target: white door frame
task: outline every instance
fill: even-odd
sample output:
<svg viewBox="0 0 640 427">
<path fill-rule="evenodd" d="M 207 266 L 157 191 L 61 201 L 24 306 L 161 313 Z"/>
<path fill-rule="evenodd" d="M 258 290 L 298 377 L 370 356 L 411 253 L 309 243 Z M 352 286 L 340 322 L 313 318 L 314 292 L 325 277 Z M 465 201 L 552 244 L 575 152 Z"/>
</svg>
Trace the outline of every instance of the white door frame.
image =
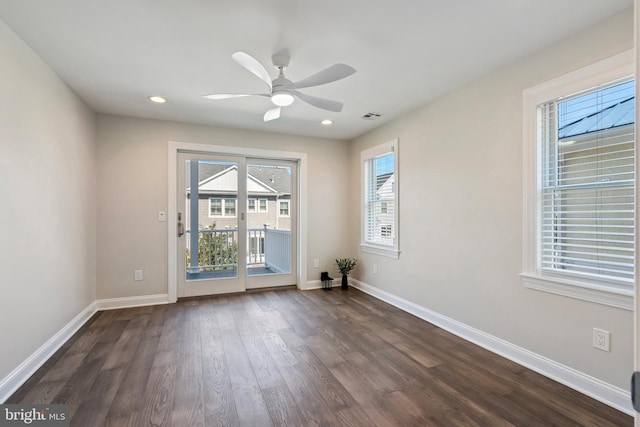
<svg viewBox="0 0 640 427">
<path fill-rule="evenodd" d="M 168 235 L 168 301 L 172 303 L 177 301 L 177 285 L 178 263 L 176 255 L 178 242 L 177 235 L 177 216 L 176 212 L 177 200 L 177 156 L 179 151 L 189 151 L 210 154 L 222 154 L 271 159 L 280 159 L 298 161 L 298 208 L 297 241 L 298 246 L 297 259 L 297 286 L 300 290 L 306 287 L 307 275 L 307 153 L 270 150 L 233 146 L 225 146 L 173 141 L 169 141 L 168 146 L 168 219 L 167 223 Z"/>
<path fill-rule="evenodd" d="M 640 231 L 638 226 L 640 223 L 640 215 L 638 207 L 638 202 L 640 194 L 640 187 L 638 184 L 638 172 L 640 169 L 640 158 L 636 153 L 635 173 L 635 191 L 636 197 L 635 220 L 635 275 L 634 298 L 634 371 L 640 371 L 640 292 L 638 268 L 640 265 L 640 252 L 638 249 L 638 242 L 640 242 Z M 635 75 L 636 87 L 639 80 L 640 58 L 640 0 L 634 0 L 634 38 L 635 60 Z M 638 98 L 636 95 L 636 115 L 635 119 L 636 123 L 636 152 L 637 154 L 637 137 L 639 133 L 637 125 L 640 121 L 640 110 L 638 107 Z M 635 412 L 634 423 L 635 427 L 640 427 L 640 413 Z"/>
</svg>

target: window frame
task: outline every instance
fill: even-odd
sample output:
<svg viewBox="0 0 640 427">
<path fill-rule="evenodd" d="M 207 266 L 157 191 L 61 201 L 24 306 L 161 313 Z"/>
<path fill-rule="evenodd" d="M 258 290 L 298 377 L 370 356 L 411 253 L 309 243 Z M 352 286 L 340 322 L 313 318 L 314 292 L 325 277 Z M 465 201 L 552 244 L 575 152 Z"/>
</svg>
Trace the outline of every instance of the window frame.
<svg viewBox="0 0 640 427">
<path fill-rule="evenodd" d="M 278 216 L 283 218 L 290 217 L 290 200 L 278 200 Z M 281 206 L 282 204 L 286 204 L 287 206 L 287 212 L 286 214 L 282 214 L 281 210 L 282 210 Z"/>
<path fill-rule="evenodd" d="M 247 212 L 252 213 L 258 212 L 257 211 L 257 199 L 255 198 L 248 198 L 247 203 Z M 253 202 L 253 210 L 251 207 L 251 202 Z"/>
<path fill-rule="evenodd" d="M 268 213 L 268 199 L 263 198 L 259 198 L 258 200 L 257 198 L 257 212 L 260 213 Z M 261 202 L 264 201 L 264 204 L 265 208 L 263 211 L 261 208 Z"/>
<path fill-rule="evenodd" d="M 627 78 L 634 79 L 634 54 L 632 49 L 527 89 L 523 93 L 523 194 L 524 198 L 523 221 L 523 255 L 521 276 L 523 285 L 528 288 L 629 310 L 633 309 L 633 288 L 616 281 L 600 279 L 592 281 L 566 274 L 542 271 L 539 265 L 540 237 L 540 205 L 541 183 L 539 178 L 542 172 L 540 161 L 542 144 L 539 135 L 541 134 L 539 105 L 557 99 L 600 87 Z"/>
<path fill-rule="evenodd" d="M 360 248 L 362 252 L 370 253 L 397 259 L 399 258 L 400 252 L 399 248 L 400 234 L 399 232 L 400 228 L 399 222 L 400 200 L 399 192 L 400 185 L 399 162 L 399 140 L 396 138 L 385 143 L 366 149 L 361 152 L 360 166 L 361 186 L 361 213 L 360 218 L 362 222 L 361 227 L 361 237 Z M 391 152 L 394 152 L 394 178 L 395 182 L 394 195 L 394 224 L 392 227 L 392 245 L 387 245 L 369 241 L 366 240 L 367 216 L 366 186 L 367 184 L 365 174 L 365 162 L 382 156 Z"/>
<path fill-rule="evenodd" d="M 208 218 L 222 218 L 224 217 L 231 218 L 237 217 L 237 199 L 233 198 L 226 197 L 208 197 Z M 211 205 L 212 200 L 221 200 L 221 215 L 215 215 L 211 213 Z M 235 207 L 235 213 L 232 215 L 227 214 L 226 201 L 229 200 L 233 200 Z"/>
</svg>

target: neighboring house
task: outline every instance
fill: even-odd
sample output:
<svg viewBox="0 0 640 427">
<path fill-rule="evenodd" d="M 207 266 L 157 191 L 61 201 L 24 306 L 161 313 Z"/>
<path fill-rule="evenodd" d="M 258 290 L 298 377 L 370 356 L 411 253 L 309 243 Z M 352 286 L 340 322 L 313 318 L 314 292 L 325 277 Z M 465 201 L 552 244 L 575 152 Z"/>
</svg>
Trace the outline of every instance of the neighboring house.
<svg viewBox="0 0 640 427">
<path fill-rule="evenodd" d="M 254 229 L 267 227 L 272 229 L 291 230 L 291 175 L 288 168 L 248 165 L 247 199 L 247 225 L 249 229 Z M 236 228 L 238 224 L 237 211 L 238 213 L 237 187 L 238 173 L 236 165 L 228 165 L 217 163 L 200 162 L 198 178 L 199 218 L 199 226 L 203 229 L 225 229 Z M 187 198 L 191 198 L 191 191 L 187 187 Z M 186 172 L 188 178 L 190 172 L 188 166 Z"/>
<path fill-rule="evenodd" d="M 392 242 L 394 234 L 393 231 L 393 225 L 395 222 L 395 200 L 394 196 L 395 188 L 395 173 L 390 173 L 377 176 L 377 187 L 376 194 L 378 202 L 376 209 L 376 225 L 379 229 L 379 237 L 384 242 Z"/>
</svg>

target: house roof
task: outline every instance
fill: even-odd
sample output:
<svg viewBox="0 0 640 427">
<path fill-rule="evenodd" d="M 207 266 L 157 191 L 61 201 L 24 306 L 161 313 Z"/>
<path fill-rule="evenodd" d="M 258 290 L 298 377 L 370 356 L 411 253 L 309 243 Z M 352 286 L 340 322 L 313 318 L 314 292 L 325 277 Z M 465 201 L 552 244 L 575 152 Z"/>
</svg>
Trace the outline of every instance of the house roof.
<svg viewBox="0 0 640 427">
<path fill-rule="evenodd" d="M 601 110 L 579 119 L 558 129 L 558 138 L 562 139 L 595 132 L 607 129 L 611 129 L 635 123 L 635 97 L 632 96 Z"/>
<path fill-rule="evenodd" d="M 287 168 L 267 166 L 262 166 L 248 165 L 248 171 L 249 175 L 266 186 L 271 188 L 281 194 L 291 194 L 291 176 Z M 235 165 L 216 163 L 212 162 L 200 161 L 199 163 L 198 180 L 200 184 L 212 177 L 226 170 L 234 167 Z M 188 176 L 190 172 L 190 163 L 186 163 L 185 174 Z"/>
<path fill-rule="evenodd" d="M 376 191 L 379 191 L 380 189 L 394 174 L 395 173 L 391 172 L 389 173 L 381 174 L 376 177 Z"/>
</svg>

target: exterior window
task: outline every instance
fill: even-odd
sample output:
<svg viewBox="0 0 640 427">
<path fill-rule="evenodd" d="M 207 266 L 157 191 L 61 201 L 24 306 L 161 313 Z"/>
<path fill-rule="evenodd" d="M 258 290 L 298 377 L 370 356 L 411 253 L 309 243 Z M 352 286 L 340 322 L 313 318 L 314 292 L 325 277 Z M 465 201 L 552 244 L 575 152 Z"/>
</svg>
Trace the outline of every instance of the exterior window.
<svg viewBox="0 0 640 427">
<path fill-rule="evenodd" d="M 284 217 L 289 217 L 289 201 L 287 200 L 282 200 L 280 201 L 279 202 L 279 216 Z"/>
<path fill-rule="evenodd" d="M 565 89 L 567 94 L 545 99 L 545 93 L 525 93 L 525 106 L 531 107 L 530 117 L 537 117 L 535 126 L 525 124 L 530 130 L 528 155 L 536 158 L 529 168 L 529 194 L 524 194 L 529 204 L 528 216 L 533 223 L 527 224 L 525 239 L 525 286 L 612 305 L 624 307 L 626 303 L 620 303 L 620 295 L 630 295 L 634 285 L 635 231 L 635 81 L 606 74 L 597 81 L 597 73 L 582 87 L 590 89 L 580 91 L 571 86 Z M 553 93 L 557 93 L 559 85 L 556 80 Z"/>
<path fill-rule="evenodd" d="M 399 254 L 398 247 L 398 160 L 398 140 L 393 140 L 388 143 L 363 151 L 361 155 L 363 180 L 363 223 L 361 249 L 364 251 L 397 258 Z"/>
<path fill-rule="evenodd" d="M 225 216 L 236 216 L 236 199 L 225 199 Z"/>
<path fill-rule="evenodd" d="M 209 217 L 218 217 L 223 216 L 236 217 L 236 199 L 209 198 Z"/>
<path fill-rule="evenodd" d="M 248 212 L 256 212 L 256 199 L 248 199 Z"/>
<path fill-rule="evenodd" d="M 268 211 L 267 205 L 268 207 L 267 200 L 265 199 L 259 199 L 259 203 L 258 208 L 259 206 L 259 212 L 261 212 L 263 213 Z"/>
<path fill-rule="evenodd" d="M 222 199 L 216 198 L 210 198 L 209 200 L 210 212 L 210 216 L 222 216 Z"/>
</svg>

